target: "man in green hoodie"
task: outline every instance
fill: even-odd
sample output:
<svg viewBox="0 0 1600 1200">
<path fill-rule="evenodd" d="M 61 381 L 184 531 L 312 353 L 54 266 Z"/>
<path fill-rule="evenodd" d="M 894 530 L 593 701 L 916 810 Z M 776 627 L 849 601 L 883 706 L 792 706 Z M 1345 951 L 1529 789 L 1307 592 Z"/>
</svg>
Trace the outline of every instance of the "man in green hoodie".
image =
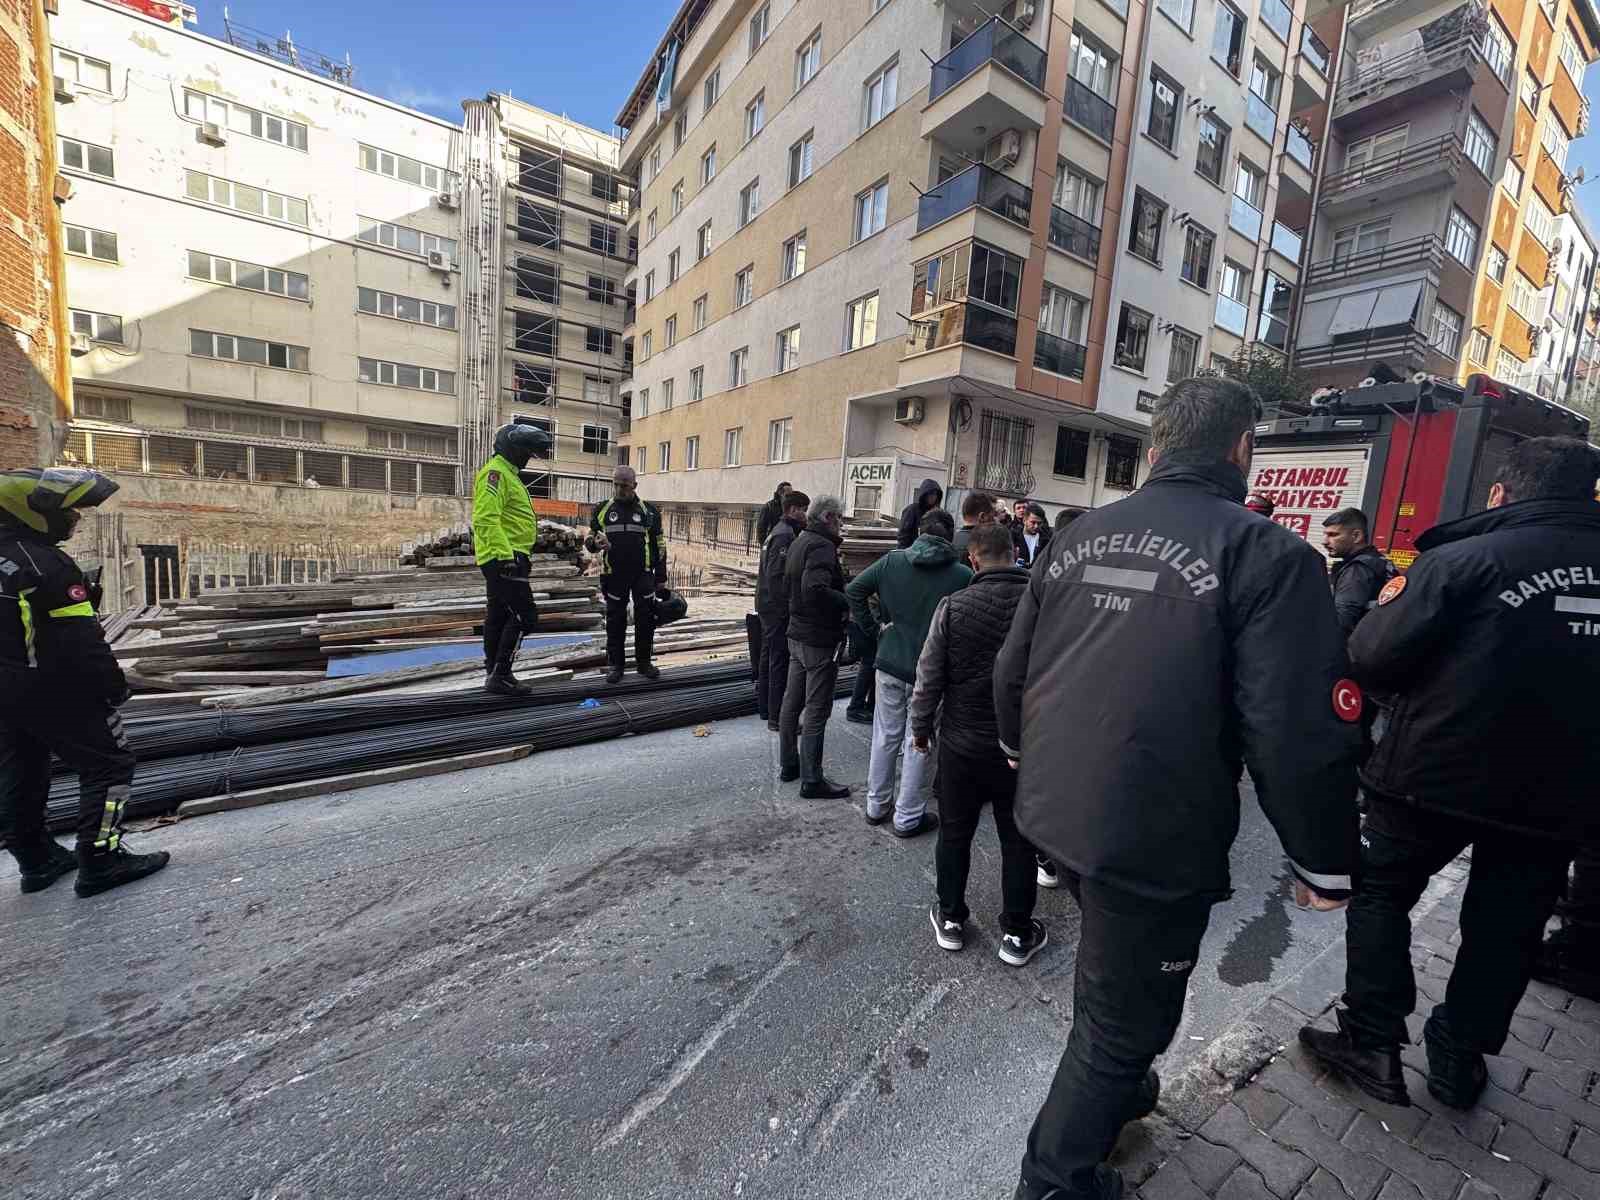
<svg viewBox="0 0 1600 1200">
<path fill-rule="evenodd" d="M 943 598 L 965 586 L 974 573 L 960 562 L 952 541 L 956 525 L 950 513 L 934 508 L 921 516 L 918 537 L 909 547 L 884 555 L 849 583 L 846 590 L 854 620 L 877 641 L 876 674 L 877 690 L 865 817 L 870 825 L 882 824 L 894 810 L 894 834 L 905 839 L 936 829 L 939 819 L 925 810 L 933 771 L 932 756 L 914 749 L 908 727 L 908 710 L 920 655 L 934 613 Z M 893 783 L 903 753 L 905 760 L 898 796 Z M 872 595 L 878 596 L 878 617 L 874 617 L 867 602 Z"/>
</svg>

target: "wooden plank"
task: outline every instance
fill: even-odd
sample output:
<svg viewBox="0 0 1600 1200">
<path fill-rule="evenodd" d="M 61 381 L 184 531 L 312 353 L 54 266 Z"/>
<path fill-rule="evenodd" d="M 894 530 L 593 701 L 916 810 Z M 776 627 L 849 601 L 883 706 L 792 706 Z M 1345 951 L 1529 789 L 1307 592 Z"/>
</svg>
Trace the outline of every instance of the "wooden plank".
<svg viewBox="0 0 1600 1200">
<path fill-rule="evenodd" d="M 173 682 L 198 687 L 224 687 L 234 690 L 245 687 L 264 686 L 278 686 L 301 683 L 311 683 L 326 677 L 325 671 L 307 670 L 286 670 L 236 671 L 220 670 L 216 671 L 175 671 L 169 677 Z"/>
</svg>

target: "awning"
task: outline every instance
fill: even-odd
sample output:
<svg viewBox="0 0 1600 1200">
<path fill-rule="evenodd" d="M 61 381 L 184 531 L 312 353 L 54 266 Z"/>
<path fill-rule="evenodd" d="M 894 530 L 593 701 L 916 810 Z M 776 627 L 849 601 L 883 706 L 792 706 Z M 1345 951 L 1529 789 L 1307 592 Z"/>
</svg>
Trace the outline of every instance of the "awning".
<svg viewBox="0 0 1600 1200">
<path fill-rule="evenodd" d="M 1364 331 L 1372 326 L 1371 317 L 1380 293 L 1374 290 L 1341 297 L 1328 329 L 1330 338 Z"/>
<path fill-rule="evenodd" d="M 1302 312 L 1296 340 L 1299 346 L 1318 346 L 1326 344 L 1331 340 L 1329 326 L 1339 304 L 1339 298 L 1329 298 L 1308 302 Z"/>
<path fill-rule="evenodd" d="M 1387 286 L 1380 293 L 1371 317 L 1371 327 L 1378 328 L 1410 324 L 1414 317 L 1422 287 L 1421 280 Z"/>
</svg>

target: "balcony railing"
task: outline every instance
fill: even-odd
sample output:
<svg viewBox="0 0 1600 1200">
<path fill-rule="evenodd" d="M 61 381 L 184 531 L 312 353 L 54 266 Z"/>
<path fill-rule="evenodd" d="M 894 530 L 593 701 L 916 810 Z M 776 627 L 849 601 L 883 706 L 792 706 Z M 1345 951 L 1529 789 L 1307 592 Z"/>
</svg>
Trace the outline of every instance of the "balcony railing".
<svg viewBox="0 0 1600 1200">
<path fill-rule="evenodd" d="M 1286 150 L 1289 157 L 1310 171 L 1313 167 L 1314 151 L 1312 144 L 1308 137 L 1291 124 L 1286 132 Z"/>
<path fill-rule="evenodd" d="M 1292 24 L 1292 10 L 1281 0 L 1262 0 L 1260 11 L 1264 23 L 1277 34 L 1286 45 L 1289 43 L 1290 31 Z"/>
<path fill-rule="evenodd" d="M 1101 241 L 1101 228 L 1058 206 L 1052 205 L 1048 238 L 1050 245 L 1066 253 L 1092 262 L 1098 260 Z"/>
<path fill-rule="evenodd" d="M 1110 143 L 1113 137 L 1116 112 L 1115 105 L 1101 96 L 1088 86 L 1075 78 L 1068 77 L 1065 101 L 1065 116 L 1072 121 L 1103 141 Z"/>
<path fill-rule="evenodd" d="M 1408 324 L 1397 330 L 1393 327 L 1340 338 L 1327 344 L 1309 347 L 1302 345 L 1297 347 L 1295 357 L 1296 365 L 1307 368 L 1325 366 L 1366 364 L 1377 358 L 1387 359 L 1398 365 L 1421 367 L 1428 362 L 1428 356 L 1444 357 L 1428 343 L 1428 338 Z"/>
<path fill-rule="evenodd" d="M 956 344 L 963 343 L 1008 356 L 1015 356 L 1018 321 L 1014 316 L 973 303 L 957 303 L 912 318 L 908 327 L 907 356 Z"/>
<path fill-rule="evenodd" d="M 1461 141 L 1452 135 L 1446 134 L 1395 153 L 1373 159 L 1356 167 L 1325 175 L 1323 183 L 1323 195 L 1327 197 L 1348 189 L 1380 181 L 1430 163 L 1443 161 L 1452 168 L 1458 164 L 1462 153 Z"/>
<path fill-rule="evenodd" d="M 930 103 L 990 61 L 1000 64 L 1035 88 L 1042 90 L 1045 74 L 1046 52 L 1003 20 L 995 16 L 954 48 L 933 66 L 929 89 Z"/>
<path fill-rule="evenodd" d="M 1247 326 L 1248 309 L 1245 304 L 1223 294 L 1218 294 L 1215 315 L 1215 325 L 1238 336 L 1244 337 Z"/>
<path fill-rule="evenodd" d="M 1260 314 L 1258 323 L 1257 340 L 1282 352 L 1287 352 L 1289 324 L 1287 320 L 1264 312 Z"/>
<path fill-rule="evenodd" d="M 1275 107 L 1270 103 L 1252 91 L 1247 93 L 1246 125 L 1270 144 L 1275 139 L 1276 121 L 1277 117 Z"/>
<path fill-rule="evenodd" d="M 1082 380 L 1086 364 L 1087 346 L 1038 330 L 1034 360 L 1035 367 L 1060 375 Z"/>
<path fill-rule="evenodd" d="M 1483 39 L 1479 36 L 1461 34 L 1430 46 L 1424 45 L 1403 53 L 1353 68 L 1347 75 L 1341 90 L 1341 96 L 1349 97 L 1383 82 L 1413 80 L 1430 72 L 1466 64 L 1478 51 Z"/>
<path fill-rule="evenodd" d="M 1230 208 L 1229 223 L 1231 228 L 1252 240 L 1258 240 L 1264 218 L 1260 210 L 1235 193 L 1230 198 Z"/>
<path fill-rule="evenodd" d="M 1442 240 L 1434 234 L 1355 253 L 1346 253 L 1308 266 L 1304 281 L 1306 285 L 1331 282 L 1375 271 L 1424 264 L 1440 267 L 1443 260 Z"/>
<path fill-rule="evenodd" d="M 1271 235 L 1271 248 L 1297 265 L 1300 261 L 1303 250 L 1303 240 L 1302 235 L 1274 220 Z"/>
<path fill-rule="evenodd" d="M 1303 26 L 1301 45 L 1301 53 L 1305 60 L 1326 78 L 1330 67 L 1330 53 L 1327 47 L 1309 24 Z"/>
<path fill-rule="evenodd" d="M 1032 199 L 1032 189 L 1008 178 L 986 165 L 976 164 L 951 177 L 920 197 L 918 205 L 917 232 L 921 232 L 959 213 L 975 206 L 984 208 L 1023 226 L 1028 225 Z"/>
</svg>

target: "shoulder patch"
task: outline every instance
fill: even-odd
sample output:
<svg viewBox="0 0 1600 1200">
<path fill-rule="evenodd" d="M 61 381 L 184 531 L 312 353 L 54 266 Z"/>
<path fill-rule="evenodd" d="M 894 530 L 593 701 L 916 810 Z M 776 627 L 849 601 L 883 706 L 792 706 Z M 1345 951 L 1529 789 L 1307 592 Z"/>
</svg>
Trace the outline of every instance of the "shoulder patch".
<svg viewBox="0 0 1600 1200">
<path fill-rule="evenodd" d="M 1407 577 L 1403 575 L 1396 575 L 1387 582 L 1380 591 L 1377 602 L 1379 606 L 1385 605 L 1398 598 L 1406 588 L 1407 582 Z"/>
<path fill-rule="evenodd" d="M 69 586 L 66 593 L 69 600 L 76 602 L 82 602 L 88 598 L 88 592 L 86 586 L 80 583 L 76 583 Z"/>
<path fill-rule="evenodd" d="M 1360 720 L 1365 703 L 1361 689 L 1353 680 L 1343 677 L 1335 683 L 1332 693 L 1332 704 L 1335 715 L 1347 723 L 1354 723 Z"/>
<path fill-rule="evenodd" d="M 497 470 L 490 470 L 486 477 L 486 485 L 492 491 L 498 491 L 501 480 L 500 472 Z"/>
</svg>

